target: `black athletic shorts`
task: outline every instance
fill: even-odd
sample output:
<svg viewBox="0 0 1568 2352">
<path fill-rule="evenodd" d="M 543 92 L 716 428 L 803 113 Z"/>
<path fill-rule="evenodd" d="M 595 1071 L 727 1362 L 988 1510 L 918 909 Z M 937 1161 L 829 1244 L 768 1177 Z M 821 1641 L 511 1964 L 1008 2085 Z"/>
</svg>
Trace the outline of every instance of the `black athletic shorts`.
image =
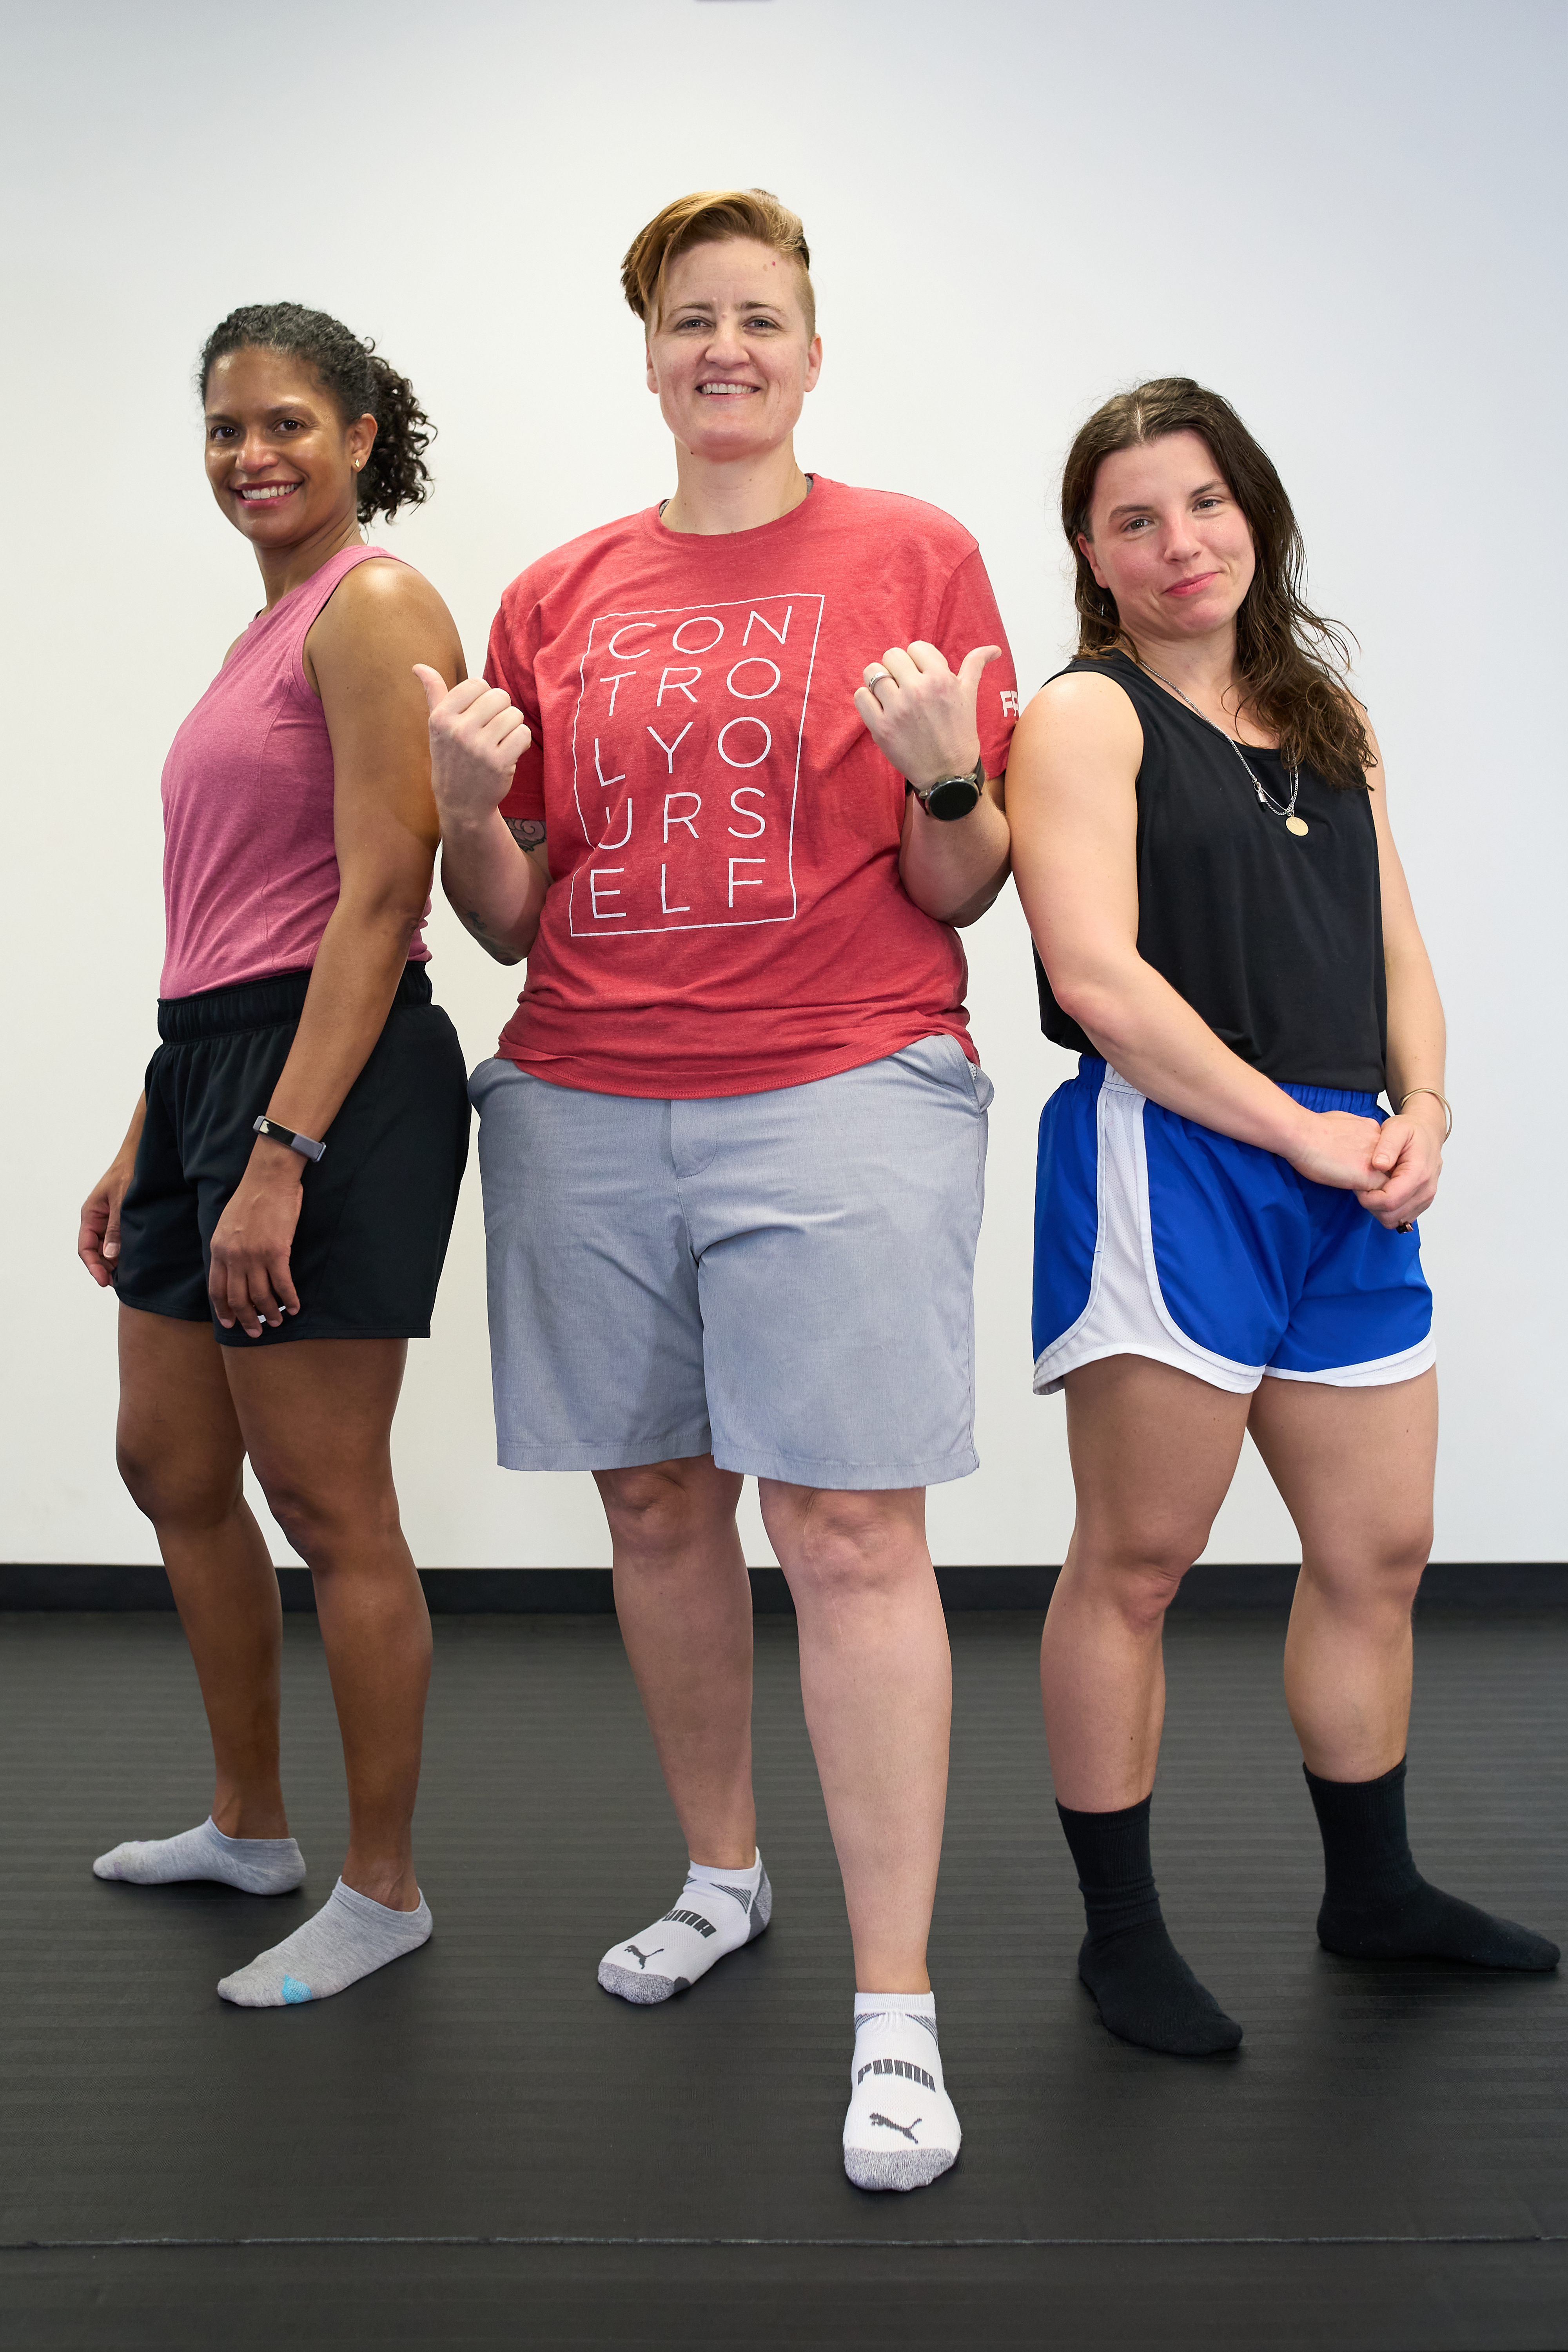
<svg viewBox="0 0 1568 2352">
<path fill-rule="evenodd" d="M 294 1038 L 310 975 L 304 971 L 158 1004 L 159 1047 L 146 1071 L 146 1119 L 121 1215 L 121 1249 L 114 1279 L 121 1302 L 147 1312 L 212 1324 L 220 1344 L 250 1347 L 317 1338 L 426 1337 L 468 1149 L 469 1111 L 463 1052 L 448 1015 L 434 1003 L 424 964 L 407 964 L 380 1038 L 331 1124 L 322 1160 L 303 1165 L 303 1202 L 289 1261 L 300 1310 L 251 1340 L 237 1325 L 225 1330 L 213 1316 L 206 1288 L 211 1235 L 252 1154 L 255 1118 L 267 1108 Z"/>
</svg>

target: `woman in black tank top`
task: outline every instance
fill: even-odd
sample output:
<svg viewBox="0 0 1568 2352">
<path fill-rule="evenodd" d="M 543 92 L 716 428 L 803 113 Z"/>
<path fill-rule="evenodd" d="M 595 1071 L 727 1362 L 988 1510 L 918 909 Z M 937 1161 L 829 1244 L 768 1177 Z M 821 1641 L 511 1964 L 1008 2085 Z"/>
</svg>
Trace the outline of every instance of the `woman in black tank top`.
<svg viewBox="0 0 1568 2352">
<path fill-rule="evenodd" d="M 1403 1819 L 1413 1601 L 1430 1543 L 1437 1409 L 1429 1307 L 1413 1223 L 1435 1197 L 1447 1128 L 1443 1013 L 1388 823 L 1384 772 L 1369 723 L 1342 681 L 1343 641 L 1304 605 L 1300 537 L 1274 467 L 1226 403 L 1186 379 L 1163 379 L 1109 402 L 1079 434 L 1063 477 L 1063 523 L 1077 561 L 1080 649 L 1024 713 L 1011 751 L 1007 794 L 1018 889 L 1035 938 L 1045 1034 L 1084 1057 L 1042 1118 L 1036 1271 L 1036 1387 L 1065 1390 L 1078 1522 L 1044 1633 L 1042 1684 L 1057 1794 L 1089 1914 L 1079 1968 L 1112 2032 L 1149 2047 L 1194 2055 L 1235 2047 L 1242 2034 L 1177 1955 L 1163 1925 L 1149 1859 L 1149 1811 L 1163 1717 L 1163 1612 L 1205 1543 L 1249 1430 L 1299 1529 L 1303 1559 L 1286 1649 L 1286 1692 L 1325 1850 L 1327 1885 L 1317 1933 L 1329 1948 L 1366 1959 L 1426 1956 L 1506 1969 L 1553 1968 L 1556 1946 L 1430 1887 L 1412 1862 Z"/>
</svg>

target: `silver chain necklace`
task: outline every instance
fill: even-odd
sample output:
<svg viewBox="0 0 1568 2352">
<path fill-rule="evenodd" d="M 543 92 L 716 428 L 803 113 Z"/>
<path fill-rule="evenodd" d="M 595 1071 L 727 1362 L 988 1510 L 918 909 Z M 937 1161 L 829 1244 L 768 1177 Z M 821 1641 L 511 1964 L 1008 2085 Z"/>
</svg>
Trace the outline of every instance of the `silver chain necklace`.
<svg viewBox="0 0 1568 2352">
<path fill-rule="evenodd" d="M 1299 837 L 1307 835 L 1310 829 L 1306 821 L 1296 814 L 1300 781 L 1300 767 L 1289 768 L 1289 799 L 1283 806 L 1271 797 L 1247 760 L 1240 743 L 1196 706 L 1180 687 L 1140 659 L 1140 667 L 1177 697 L 1205 722 L 1220 734 L 1237 754 L 1252 784 L 1259 804 L 1283 820 L 1289 833 Z"/>
</svg>

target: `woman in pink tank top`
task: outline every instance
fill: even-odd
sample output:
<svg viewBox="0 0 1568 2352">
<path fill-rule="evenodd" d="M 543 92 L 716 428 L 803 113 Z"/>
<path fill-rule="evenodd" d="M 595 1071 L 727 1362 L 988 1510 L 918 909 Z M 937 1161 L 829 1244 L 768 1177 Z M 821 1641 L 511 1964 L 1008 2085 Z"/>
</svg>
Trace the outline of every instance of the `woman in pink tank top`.
<svg viewBox="0 0 1568 2352">
<path fill-rule="evenodd" d="M 426 1336 L 468 1148 L 464 1057 L 449 1020 L 432 1002 L 422 938 L 437 835 L 419 663 L 464 666 L 447 609 L 416 571 L 363 541 L 362 524 L 424 499 L 428 427 L 407 383 L 336 320 L 290 304 L 237 310 L 210 338 L 201 362 L 208 479 L 220 509 L 256 550 L 266 601 L 175 737 L 163 773 L 167 946 L 158 1009 L 161 1043 L 123 1146 L 83 1207 L 79 1252 L 95 1281 L 120 1297 L 121 1472 L 154 1528 L 200 1679 L 216 1758 L 211 1817 L 182 1835 L 120 1845 L 94 1864 L 99 1877 L 148 1883 L 213 1877 L 256 1894 L 290 1894 L 305 1874 L 285 1815 L 279 1774 L 279 1593 L 265 1540 L 243 1497 L 247 1458 L 275 1516 L 311 1570 L 348 1768 L 351 1844 L 331 1899 L 285 1938 L 218 1986 L 241 2006 L 276 2006 L 330 1995 L 426 1939 L 431 1922 L 415 1875 L 410 1836 L 430 1658 L 429 1617 L 398 1518 L 389 1435 L 409 1338 Z"/>
</svg>

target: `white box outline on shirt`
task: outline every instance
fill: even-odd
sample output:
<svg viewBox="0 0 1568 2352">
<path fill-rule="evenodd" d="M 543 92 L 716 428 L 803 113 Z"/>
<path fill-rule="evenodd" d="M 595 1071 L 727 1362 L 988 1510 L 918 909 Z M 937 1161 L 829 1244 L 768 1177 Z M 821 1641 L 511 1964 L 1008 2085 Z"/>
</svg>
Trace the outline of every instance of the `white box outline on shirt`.
<svg viewBox="0 0 1568 2352">
<path fill-rule="evenodd" d="M 595 633 L 601 623 L 615 623 L 623 628 L 637 621 L 656 622 L 676 615 L 712 613 L 788 598 L 816 605 L 816 616 L 800 707 L 786 850 L 791 909 L 787 914 L 733 918 L 726 921 L 687 924 L 672 921 L 610 933 L 598 924 L 580 929 L 575 923 L 575 892 L 578 877 L 591 872 L 588 863 L 573 869 L 568 898 L 568 934 L 574 939 L 649 936 L 696 929 L 755 928 L 795 919 L 799 909 L 793 867 L 793 841 L 808 702 L 826 598 L 821 592 L 768 590 L 759 595 L 705 601 L 682 606 L 602 613 L 591 616 L 587 637 L 579 658 L 579 695 L 574 710 L 571 739 L 574 801 L 591 856 L 595 845 L 582 807 L 579 787 L 578 722 L 587 688 L 585 666 L 595 649 Z"/>
</svg>

